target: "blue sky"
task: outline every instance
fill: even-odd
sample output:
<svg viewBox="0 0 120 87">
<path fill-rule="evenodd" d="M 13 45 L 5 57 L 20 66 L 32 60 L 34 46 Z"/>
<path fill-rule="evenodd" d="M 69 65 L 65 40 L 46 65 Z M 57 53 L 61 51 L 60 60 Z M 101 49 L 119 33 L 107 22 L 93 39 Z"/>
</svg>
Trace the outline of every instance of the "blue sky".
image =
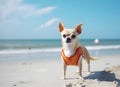
<svg viewBox="0 0 120 87">
<path fill-rule="evenodd" d="M 58 39 L 60 38 L 60 34 L 58 30 L 58 25 L 59 21 L 62 21 L 65 27 L 70 28 L 75 28 L 75 26 L 81 23 L 83 24 L 83 29 L 82 34 L 78 37 L 81 39 L 92 39 L 96 38 L 105 39 L 120 39 L 120 0 L 0 0 L 0 39 Z"/>
</svg>

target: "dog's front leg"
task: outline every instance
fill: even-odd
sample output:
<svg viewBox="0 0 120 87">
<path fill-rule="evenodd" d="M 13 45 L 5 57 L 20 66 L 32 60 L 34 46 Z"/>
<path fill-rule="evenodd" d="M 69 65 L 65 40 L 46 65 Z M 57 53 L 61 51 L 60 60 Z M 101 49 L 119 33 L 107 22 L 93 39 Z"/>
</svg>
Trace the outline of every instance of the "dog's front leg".
<svg viewBox="0 0 120 87">
<path fill-rule="evenodd" d="M 62 79 L 65 79 L 66 77 L 66 72 L 67 66 L 64 62 L 63 64 L 63 68 Z"/>
<path fill-rule="evenodd" d="M 82 73 L 82 59 L 80 59 L 78 64 L 79 70 L 79 74 L 78 72 L 79 76 L 79 79 L 83 80 Z"/>
</svg>

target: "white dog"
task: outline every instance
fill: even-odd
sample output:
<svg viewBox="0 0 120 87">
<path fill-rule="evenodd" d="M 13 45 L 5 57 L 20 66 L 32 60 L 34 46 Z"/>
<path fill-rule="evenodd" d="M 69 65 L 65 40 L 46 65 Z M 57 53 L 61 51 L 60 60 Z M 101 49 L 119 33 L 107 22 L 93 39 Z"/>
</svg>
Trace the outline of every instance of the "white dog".
<svg viewBox="0 0 120 87">
<path fill-rule="evenodd" d="M 63 74 L 62 79 L 65 79 L 66 77 L 66 69 L 68 65 L 74 65 L 79 67 L 79 76 L 82 80 L 83 79 L 82 76 L 82 59 L 83 57 L 86 61 L 88 65 L 88 71 L 90 74 L 90 59 L 92 60 L 96 59 L 91 57 L 90 56 L 87 50 L 84 46 L 80 45 L 77 37 L 80 33 L 81 35 L 82 28 L 82 24 L 78 25 L 75 29 L 68 29 L 64 28 L 63 24 L 60 22 L 59 25 L 59 30 L 61 34 L 62 42 L 63 47 L 62 48 L 61 57 L 63 61 Z"/>
</svg>

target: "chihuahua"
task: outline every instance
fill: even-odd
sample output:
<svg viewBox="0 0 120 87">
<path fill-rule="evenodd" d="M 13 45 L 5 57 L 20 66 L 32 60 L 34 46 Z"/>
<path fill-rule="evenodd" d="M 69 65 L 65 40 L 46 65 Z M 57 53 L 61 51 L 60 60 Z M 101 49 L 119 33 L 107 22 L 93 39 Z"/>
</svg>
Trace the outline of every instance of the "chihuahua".
<svg viewBox="0 0 120 87">
<path fill-rule="evenodd" d="M 62 79 L 65 79 L 66 77 L 66 72 L 67 66 L 71 65 L 78 66 L 79 68 L 79 73 L 78 71 L 79 75 L 79 78 L 82 79 L 83 79 L 82 76 L 82 59 L 84 58 L 86 61 L 88 65 L 88 73 L 90 73 L 90 59 L 93 60 L 94 60 L 94 58 L 90 56 L 87 50 L 84 46 L 80 45 L 78 39 L 78 35 L 81 34 L 82 30 L 82 26 L 84 25 L 81 24 L 76 27 L 74 28 L 76 29 L 66 29 L 60 21 L 59 26 L 59 32 L 61 33 L 62 43 L 63 47 L 62 48 L 61 56 L 63 63 L 63 72 Z"/>
</svg>

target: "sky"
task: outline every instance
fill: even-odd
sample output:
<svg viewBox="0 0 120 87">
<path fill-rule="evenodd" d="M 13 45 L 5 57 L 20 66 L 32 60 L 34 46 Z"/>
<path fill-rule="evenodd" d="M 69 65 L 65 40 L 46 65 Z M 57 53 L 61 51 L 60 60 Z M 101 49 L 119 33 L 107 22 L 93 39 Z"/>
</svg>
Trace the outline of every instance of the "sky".
<svg viewBox="0 0 120 87">
<path fill-rule="evenodd" d="M 96 39 L 94 38 L 103 39 L 120 39 L 120 0 L 0 0 L 0 39 L 59 39 L 61 38 L 60 33 L 58 27 L 58 22 L 62 22 L 66 28 L 70 28 L 74 29 L 78 24 L 82 23 L 83 25 L 82 33 L 79 36 L 80 39 Z"/>
</svg>

